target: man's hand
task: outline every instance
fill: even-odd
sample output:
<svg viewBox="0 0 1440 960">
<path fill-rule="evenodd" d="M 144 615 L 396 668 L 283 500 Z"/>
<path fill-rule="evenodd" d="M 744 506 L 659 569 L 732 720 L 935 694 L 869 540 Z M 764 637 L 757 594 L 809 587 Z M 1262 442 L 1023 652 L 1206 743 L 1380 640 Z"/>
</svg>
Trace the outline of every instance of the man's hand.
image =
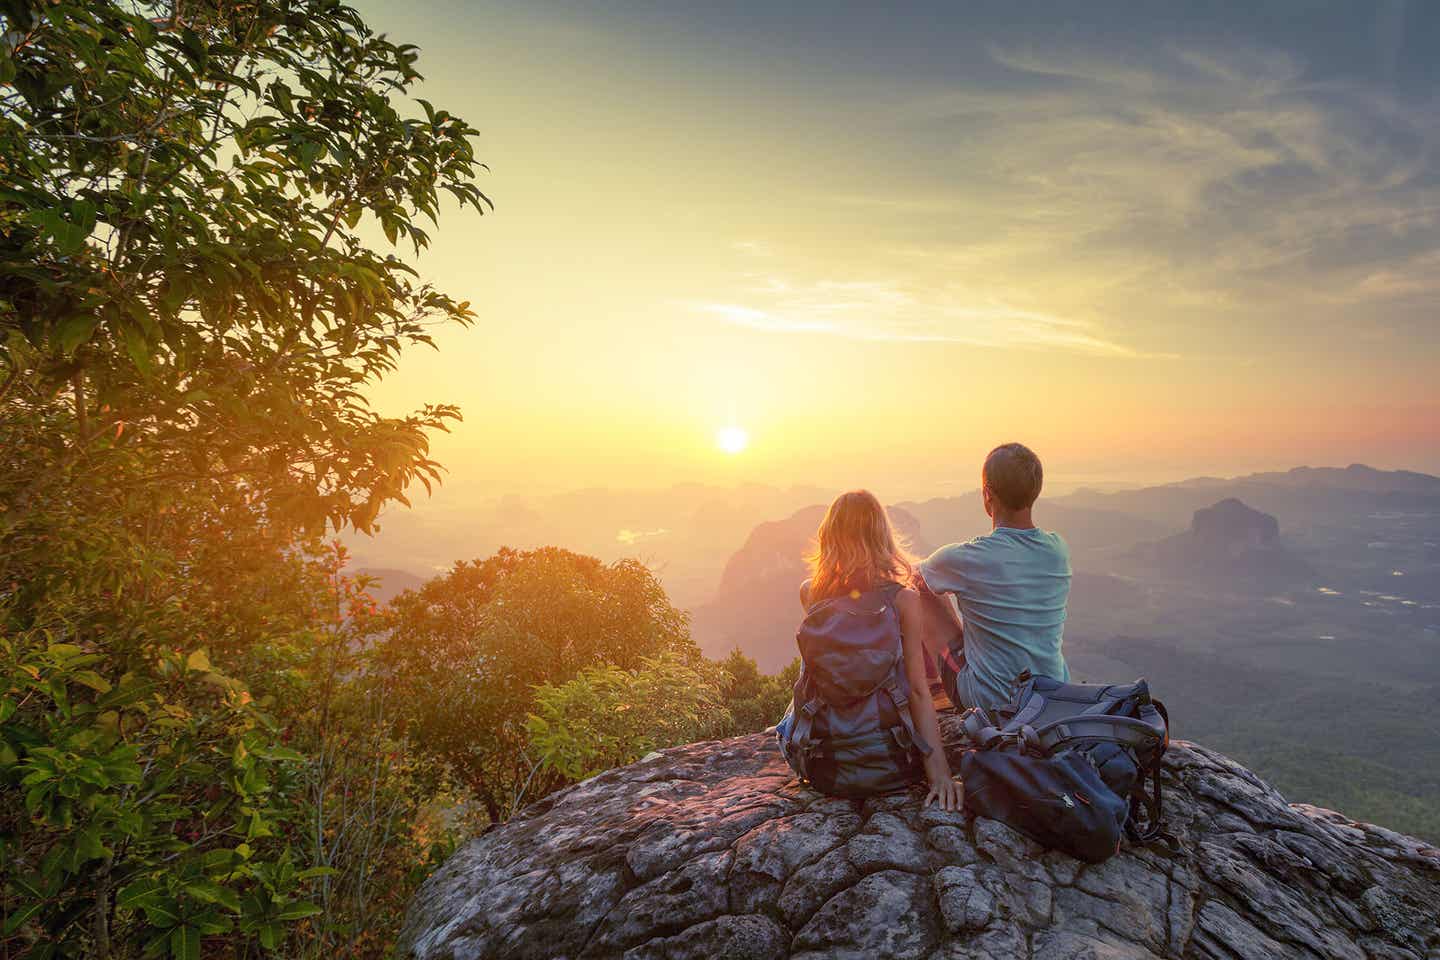
<svg viewBox="0 0 1440 960">
<path fill-rule="evenodd" d="M 950 778 L 938 781 L 931 781 L 923 806 L 928 807 L 934 802 L 938 803 L 940 808 L 947 811 L 959 811 L 963 808 L 964 788 L 962 781 Z"/>
</svg>

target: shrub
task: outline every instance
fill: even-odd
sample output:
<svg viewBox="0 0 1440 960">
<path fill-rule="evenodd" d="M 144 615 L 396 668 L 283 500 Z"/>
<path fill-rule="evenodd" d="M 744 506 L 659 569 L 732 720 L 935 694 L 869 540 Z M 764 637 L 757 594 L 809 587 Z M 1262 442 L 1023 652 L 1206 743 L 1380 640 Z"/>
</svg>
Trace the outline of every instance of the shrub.
<svg viewBox="0 0 1440 960">
<path fill-rule="evenodd" d="M 537 771 L 528 747 L 527 717 L 535 708 L 536 686 L 564 683 L 585 669 L 608 664 L 627 671 L 670 651 L 691 659 L 698 657 L 683 614 L 670 604 L 656 578 L 640 563 L 627 560 L 605 565 L 596 559 L 553 547 L 530 551 L 502 550 L 484 561 L 460 562 L 448 573 L 396 598 L 385 621 L 386 635 L 378 650 L 397 731 L 422 750 L 445 763 L 478 799 L 493 822 L 508 818 L 523 790 L 531 799 L 561 784 L 552 767 Z"/>
<path fill-rule="evenodd" d="M 710 661 L 668 653 L 656 658 L 643 660 L 638 668 L 626 671 L 610 664 L 588 668 L 564 684 L 542 684 L 535 692 L 536 711 L 529 716 L 526 726 L 535 765 L 553 770 L 569 780 L 582 780 L 609 768 L 633 762 L 653 750 L 704 739 L 724 730 L 730 719 L 721 693 L 725 670 Z"/>
</svg>

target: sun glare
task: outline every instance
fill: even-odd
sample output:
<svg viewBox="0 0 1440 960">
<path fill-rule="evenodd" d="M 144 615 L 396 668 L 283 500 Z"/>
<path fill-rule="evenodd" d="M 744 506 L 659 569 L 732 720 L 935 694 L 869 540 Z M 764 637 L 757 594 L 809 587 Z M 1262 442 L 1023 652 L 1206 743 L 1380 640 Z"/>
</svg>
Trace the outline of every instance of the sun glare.
<svg viewBox="0 0 1440 960">
<path fill-rule="evenodd" d="M 732 425 L 721 429 L 716 436 L 716 443 L 720 450 L 728 454 L 737 454 L 743 451 L 748 444 L 748 433 L 739 426 Z"/>
</svg>

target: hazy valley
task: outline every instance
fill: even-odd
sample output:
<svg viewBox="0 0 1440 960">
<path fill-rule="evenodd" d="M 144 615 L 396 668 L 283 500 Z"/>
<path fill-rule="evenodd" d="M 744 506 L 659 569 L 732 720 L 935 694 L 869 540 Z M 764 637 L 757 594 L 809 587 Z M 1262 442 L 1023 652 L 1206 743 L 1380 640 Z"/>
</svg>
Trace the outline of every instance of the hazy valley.
<svg viewBox="0 0 1440 960">
<path fill-rule="evenodd" d="M 1081 489 L 1042 500 L 1036 517 L 1070 542 L 1076 574 L 1065 640 L 1076 677 L 1095 681 L 1148 677 L 1173 710 L 1177 735 L 1212 744 L 1264 772 L 1293 797 L 1335 807 L 1434 839 L 1440 837 L 1440 477 L 1356 467 L 1309 469 L 1225 479 L 1209 478 L 1110 492 Z M 441 523 L 439 507 L 392 517 L 377 540 L 356 543 L 360 564 L 381 575 L 383 597 L 416 584 L 452 559 L 483 556 L 500 547 L 558 543 L 608 559 L 636 555 L 655 567 L 675 603 L 691 610 L 693 635 L 712 657 L 738 647 L 772 673 L 791 661 L 803 557 L 829 492 L 813 489 L 691 487 L 653 491 L 586 491 L 537 499 L 504 498 L 461 520 Z M 897 525 L 918 555 L 989 528 L 976 491 L 958 496 L 891 504 Z"/>
</svg>

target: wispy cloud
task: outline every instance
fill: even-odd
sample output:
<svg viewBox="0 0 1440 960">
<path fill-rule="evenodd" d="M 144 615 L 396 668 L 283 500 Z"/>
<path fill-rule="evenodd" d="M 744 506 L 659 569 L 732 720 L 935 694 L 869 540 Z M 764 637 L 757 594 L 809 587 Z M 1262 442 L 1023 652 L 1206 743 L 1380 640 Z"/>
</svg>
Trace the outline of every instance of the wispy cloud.
<svg viewBox="0 0 1440 960">
<path fill-rule="evenodd" d="M 1166 288 L 1193 301 L 1243 293 L 1257 304 L 1274 296 L 1369 297 L 1376 303 L 1429 285 L 1427 252 L 1440 250 L 1440 104 L 1434 97 L 1404 102 L 1396 90 L 1353 80 L 1318 78 L 1291 52 L 1256 47 L 1217 49 L 1162 45 L 1129 63 L 1109 53 L 990 46 L 992 61 L 1023 82 L 955 89 L 913 99 L 905 108 L 908 123 L 949 128 L 958 168 L 973 190 L 956 201 L 966 206 L 970 223 L 988 229 L 991 247 L 1027 256 L 1027 266 L 1063 274 L 1065 265 L 1123 261 L 1132 284 L 1148 292 Z M 1383 267 L 1384 279 L 1362 283 Z"/>
<path fill-rule="evenodd" d="M 763 285 L 751 288 L 749 303 L 710 302 L 692 305 L 699 311 L 732 324 L 773 333 L 822 334 L 877 341 L 955 343 L 989 347 L 1062 350 L 1114 357 L 1141 357 L 1142 353 L 1104 336 L 1088 321 L 971 298 L 957 292 L 940 290 L 912 291 L 890 281 L 824 281 L 802 284 L 772 278 Z"/>
<path fill-rule="evenodd" d="M 711 317 L 753 329 L 896 341 L 936 341 L 1119 357 L 1164 357 L 1223 349 L 1240 359 L 1247 340 L 1230 335 L 1303 310 L 1310 335 L 1353 325 L 1356 309 L 1369 309 L 1366 321 L 1413 325 L 1417 300 L 1440 291 L 1434 276 L 1440 249 L 1440 98 L 1311 67 L 1301 52 L 1254 45 L 1177 44 L 1159 36 L 1151 46 L 1126 52 L 1103 40 L 1084 48 L 1032 42 L 987 45 L 964 79 L 915 84 L 857 108 L 856 127 L 883 129 L 912 152 L 878 150 L 880 176 L 857 176 L 807 200 L 847 234 L 826 236 L 808 224 L 781 246 L 745 240 L 730 246 L 742 256 L 729 285 L 698 292 L 689 305 Z"/>
</svg>

